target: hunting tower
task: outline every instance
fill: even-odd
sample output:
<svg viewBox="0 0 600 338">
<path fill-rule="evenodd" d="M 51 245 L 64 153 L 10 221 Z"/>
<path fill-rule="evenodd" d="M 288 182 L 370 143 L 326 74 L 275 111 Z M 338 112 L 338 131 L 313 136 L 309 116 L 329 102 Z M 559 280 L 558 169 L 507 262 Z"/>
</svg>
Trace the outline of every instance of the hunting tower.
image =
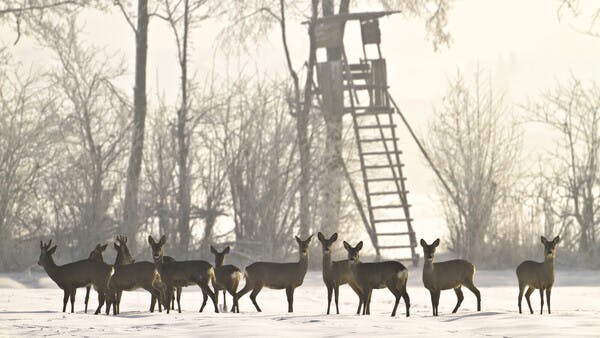
<svg viewBox="0 0 600 338">
<path fill-rule="evenodd" d="M 368 216 L 362 218 L 378 257 L 383 255 L 400 259 L 410 258 L 416 266 L 418 262 L 417 244 L 411 216 L 405 177 L 403 171 L 397 126 L 395 122 L 399 117 L 404 120 L 398 107 L 390 95 L 387 78 L 386 61 L 380 52 L 381 34 L 378 19 L 398 12 L 367 12 L 333 15 L 317 19 L 314 29 L 315 47 L 341 50 L 341 60 L 322 62 L 317 63 L 318 92 L 324 110 L 333 111 L 340 111 L 351 115 L 360 164 Z M 360 26 L 362 49 L 362 57 L 351 62 L 347 58 L 344 46 L 344 31 L 348 22 L 358 22 Z M 358 203 L 360 210 L 362 204 Z"/>
</svg>

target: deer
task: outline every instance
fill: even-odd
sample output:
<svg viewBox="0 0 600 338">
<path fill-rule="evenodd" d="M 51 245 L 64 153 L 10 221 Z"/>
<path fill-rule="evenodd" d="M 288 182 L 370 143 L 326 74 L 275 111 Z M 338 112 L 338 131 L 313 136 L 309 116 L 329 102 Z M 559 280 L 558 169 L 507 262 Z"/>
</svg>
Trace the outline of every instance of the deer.
<svg viewBox="0 0 600 338">
<path fill-rule="evenodd" d="M 406 288 L 408 277 L 408 269 L 398 261 L 387 261 L 371 263 L 362 263 L 360 260 L 360 251 L 363 246 L 363 241 L 359 242 L 354 248 L 344 240 L 343 244 L 348 254 L 348 258 L 351 263 L 351 267 L 353 283 L 361 290 L 361 301 L 363 305 L 363 315 L 370 315 L 370 306 L 372 291 L 374 289 L 378 289 L 387 287 L 395 297 L 395 304 L 391 316 L 394 317 L 401 297 L 404 299 L 406 311 L 406 317 L 410 316 L 410 299 Z"/>
<path fill-rule="evenodd" d="M 256 262 L 246 267 L 245 272 L 246 283 L 243 289 L 238 292 L 237 297 L 238 301 L 244 295 L 252 290 L 250 298 L 255 307 L 258 312 L 262 312 L 256 300 L 256 297 L 263 287 L 274 289 L 285 289 L 288 303 L 288 312 L 293 312 L 293 296 L 295 288 L 302 285 L 308 266 L 309 245 L 313 236 L 311 235 L 305 240 L 301 240 L 298 236 L 294 236 L 299 247 L 299 261 L 294 263 Z"/>
<path fill-rule="evenodd" d="M 100 262 L 88 259 L 78 261 L 59 266 L 54 262 L 53 255 L 56 251 L 57 247 L 55 244 L 52 248 L 52 239 L 46 245 L 40 240 L 40 255 L 38 261 L 38 265 L 42 266 L 48 275 L 64 292 L 63 301 L 63 312 L 66 312 L 66 307 L 70 298 L 71 306 L 71 313 L 74 313 L 74 305 L 76 289 L 82 287 L 92 284 L 99 294 L 99 299 L 103 304 L 107 295 L 110 303 L 113 298 L 113 294 L 109 292 L 107 285 L 110 280 L 114 270 L 110 265 Z M 101 304 L 95 312 L 96 315 L 100 312 Z"/>
<path fill-rule="evenodd" d="M 424 252 L 424 261 L 422 277 L 423 283 L 430 293 L 433 310 L 433 316 L 438 316 L 438 309 L 441 290 L 454 289 L 457 297 L 457 303 L 451 313 L 456 313 L 464 298 L 461 288 L 462 285 L 468 289 L 476 296 L 477 302 L 477 311 L 481 311 L 481 296 L 473 281 L 475 272 L 475 268 L 473 264 L 466 260 L 458 259 L 434 263 L 435 252 L 440 243 L 439 237 L 429 246 L 424 239 L 419 240 Z"/>
<path fill-rule="evenodd" d="M 239 313 L 239 308 L 237 300 L 237 289 L 242 276 L 240 269 L 233 265 L 223 265 L 225 257 L 230 251 L 230 247 L 228 246 L 220 252 L 215 247 L 211 245 L 210 248 L 211 253 L 215 256 L 215 268 L 214 266 L 216 281 L 213 285 L 218 301 L 218 292 L 223 289 L 223 302 L 225 311 L 227 311 L 226 298 L 226 291 L 228 291 L 233 298 L 232 312 L 236 312 Z"/>
<path fill-rule="evenodd" d="M 115 272 L 110 281 L 109 288 L 115 292 L 116 314 L 120 314 L 120 301 L 123 290 L 129 291 L 142 288 L 152 294 L 150 308 L 150 312 L 154 312 L 155 306 L 158 300 L 158 311 L 162 312 L 161 302 L 162 300 L 160 291 L 153 287 L 154 273 L 155 267 L 153 263 L 147 261 L 135 262 L 130 253 L 127 246 L 127 238 L 124 236 L 118 236 L 114 245 L 117 255 L 115 261 Z"/>
<path fill-rule="evenodd" d="M 551 314 L 550 299 L 552 289 L 554 281 L 554 261 L 556 254 L 556 245 L 560 242 L 560 237 L 556 236 L 552 241 L 548 241 L 544 236 L 541 236 L 541 241 L 544 246 L 544 262 L 537 262 L 528 260 L 523 262 L 517 267 L 516 271 L 519 287 L 518 303 L 519 313 L 522 313 L 521 305 L 523 293 L 526 285 L 528 288 L 525 295 L 531 315 L 534 313 L 530 301 L 530 296 L 535 289 L 539 289 L 541 303 L 540 314 L 543 314 L 544 299 L 543 292 L 546 291 L 547 306 L 548 314 Z"/>
<path fill-rule="evenodd" d="M 332 293 L 335 292 L 335 298 L 336 314 L 339 314 L 338 297 L 339 299 L 339 289 L 340 285 L 348 284 L 359 297 L 359 303 L 356 315 L 360 313 L 362 302 L 361 290 L 353 283 L 351 265 L 349 260 L 332 261 L 332 245 L 338 238 L 338 234 L 334 233 L 329 239 L 325 238 L 323 234 L 319 231 L 318 238 L 322 245 L 323 257 L 323 269 L 322 267 L 323 280 L 327 288 L 328 296 L 327 314 L 329 315 L 332 296 Z"/>
<path fill-rule="evenodd" d="M 107 244 L 101 245 L 102 244 L 97 244 L 96 246 L 90 254 L 88 258 L 90 260 L 91 260 L 104 263 L 103 254 L 107 247 Z M 86 287 L 86 293 L 84 301 L 85 307 L 85 311 L 83 312 L 87 313 L 88 307 L 89 296 L 90 290 L 92 286 L 93 285 L 89 284 Z"/>
<path fill-rule="evenodd" d="M 165 261 L 163 248 L 166 242 L 166 237 L 164 234 L 157 243 L 151 236 L 148 236 L 148 242 L 151 248 L 155 268 L 160 277 L 166 304 L 170 304 L 174 292 L 174 288 L 187 286 L 195 284 L 199 286 L 204 295 L 204 299 L 199 311 L 202 312 L 206 304 L 207 299 L 206 294 L 210 297 L 214 306 L 215 313 L 219 312 L 215 293 L 209 288 L 209 283 L 215 284 L 215 271 L 211 264 L 203 260 L 173 261 Z M 166 306 L 167 314 L 170 314 L 170 306 Z M 181 309 L 178 301 L 178 312 L 181 313 Z"/>
</svg>

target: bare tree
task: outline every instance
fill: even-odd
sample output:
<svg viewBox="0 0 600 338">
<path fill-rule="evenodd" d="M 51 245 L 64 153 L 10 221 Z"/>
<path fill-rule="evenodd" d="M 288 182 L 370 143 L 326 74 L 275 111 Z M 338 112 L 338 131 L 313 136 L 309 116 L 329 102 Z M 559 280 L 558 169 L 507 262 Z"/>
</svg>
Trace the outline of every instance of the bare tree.
<svg viewBox="0 0 600 338">
<path fill-rule="evenodd" d="M 597 3 L 577 0 L 561 0 L 558 9 L 558 16 L 560 21 L 563 21 L 565 14 L 572 17 L 578 21 L 574 25 L 576 30 L 580 31 L 594 37 L 600 37 L 600 7 Z"/>
<path fill-rule="evenodd" d="M 567 85 L 558 85 L 556 89 L 546 94 L 543 101 L 531 107 L 534 121 L 540 122 L 549 127 L 559 135 L 556 150 L 547 155 L 545 162 L 552 163 L 549 169 L 542 173 L 550 191 L 546 192 L 548 215 L 557 219 L 555 223 L 566 225 L 572 224 L 576 225 L 572 235 L 576 242 L 574 246 L 581 252 L 592 255 L 597 248 L 597 242 L 600 220 L 600 212 L 597 207 L 600 202 L 598 191 L 600 187 L 600 88 L 594 83 L 587 85 L 576 79 L 572 79 Z"/>
<path fill-rule="evenodd" d="M 84 257 L 93 245 L 111 238 L 116 226 L 116 220 L 112 214 L 115 195 L 120 184 L 123 139 L 127 131 L 123 113 L 129 108 L 124 97 L 112 84 L 125 73 L 125 68 L 117 63 L 113 65 L 114 56 L 108 55 L 103 57 L 95 46 L 86 46 L 80 39 L 80 31 L 75 18 L 71 16 L 66 24 L 53 24 L 39 21 L 35 29 L 38 41 L 49 48 L 55 55 L 60 65 L 49 73 L 49 82 L 57 101 L 54 109 L 64 119 L 60 129 L 64 140 L 69 140 L 61 144 L 61 161 L 54 169 L 51 176 L 57 196 L 50 195 L 56 213 L 70 219 L 71 237 L 62 239 L 65 244 L 76 243 L 74 249 L 77 257 Z"/>
<path fill-rule="evenodd" d="M 135 37 L 136 54 L 135 59 L 135 78 L 133 104 L 133 113 L 131 137 L 131 146 L 128 163 L 127 176 L 123 206 L 123 232 L 130 234 L 132 239 L 129 244 L 129 248 L 133 253 L 137 252 L 137 240 L 135 235 L 140 224 L 138 209 L 139 186 L 143 154 L 145 121 L 147 108 L 146 87 L 146 73 L 149 17 L 148 4 L 148 0 L 137 0 L 137 24 L 134 26 L 131 16 L 126 10 L 121 0 L 115 0 L 114 3 L 121 11 L 125 19 L 134 33 Z"/>
<path fill-rule="evenodd" d="M 480 73 L 476 72 L 472 83 L 466 83 L 460 75 L 452 82 L 441 106 L 436 112 L 430 126 L 430 133 L 428 147 L 432 160 L 449 186 L 454 196 L 449 196 L 440 184 L 439 188 L 446 220 L 450 234 L 450 249 L 465 258 L 480 261 L 485 257 L 486 243 L 494 238 L 505 223 L 510 212 L 502 208 L 512 196 L 519 175 L 518 168 L 521 145 L 521 139 L 517 126 L 510 119 L 510 113 L 503 101 L 502 96 L 496 96 L 491 86 L 481 83 Z"/>
<path fill-rule="evenodd" d="M 39 199 L 39 186 L 44 177 L 47 167 L 53 165 L 52 146 L 60 139 L 56 129 L 60 121 L 51 108 L 55 104 L 48 96 L 47 87 L 42 84 L 40 74 L 31 73 L 27 74 L 5 55 L 0 54 L 0 126 L 0 198 L 0 270 L 19 268 L 29 261 L 23 252 L 27 241 L 47 230 L 44 226 L 46 214 L 42 203 Z"/>
</svg>

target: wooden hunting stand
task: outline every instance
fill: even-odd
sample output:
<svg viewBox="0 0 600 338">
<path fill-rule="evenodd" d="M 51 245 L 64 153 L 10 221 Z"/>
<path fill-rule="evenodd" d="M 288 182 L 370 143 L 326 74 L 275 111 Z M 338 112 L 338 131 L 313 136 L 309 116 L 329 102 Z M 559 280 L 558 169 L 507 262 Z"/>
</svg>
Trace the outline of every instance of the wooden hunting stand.
<svg viewBox="0 0 600 338">
<path fill-rule="evenodd" d="M 415 137 L 388 91 L 386 61 L 382 56 L 380 47 L 381 37 L 379 26 L 379 18 L 398 12 L 369 12 L 336 15 L 318 18 L 314 27 L 316 48 L 337 48 L 342 50 L 342 60 L 317 63 L 318 92 L 324 109 L 331 111 L 341 111 L 352 114 L 354 134 L 357 144 L 368 214 L 363 221 L 379 259 L 386 250 L 385 255 L 400 259 L 411 259 L 414 265 L 418 264 L 419 256 L 416 250 L 417 243 L 410 213 L 410 207 L 401 157 L 402 152 L 399 147 L 399 139 L 394 119 L 400 117 Z M 343 40 L 346 23 L 350 21 L 358 21 L 360 25 L 363 56 L 353 64 L 347 61 Z M 361 215 L 365 215 L 360 200 L 355 196 Z M 372 49 L 376 47 L 375 55 L 368 55 L 367 51 Z"/>
</svg>

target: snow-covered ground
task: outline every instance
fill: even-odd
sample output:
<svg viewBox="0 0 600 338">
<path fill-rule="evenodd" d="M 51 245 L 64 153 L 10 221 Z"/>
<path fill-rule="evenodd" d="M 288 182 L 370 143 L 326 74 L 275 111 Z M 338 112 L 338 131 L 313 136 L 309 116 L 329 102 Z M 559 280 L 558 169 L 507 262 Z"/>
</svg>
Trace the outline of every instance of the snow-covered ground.
<svg viewBox="0 0 600 338">
<path fill-rule="evenodd" d="M 450 313 L 456 301 L 454 292 L 450 290 L 442 293 L 439 310 L 440 317 L 432 318 L 429 292 L 421 285 L 420 270 L 412 269 L 408 287 L 412 304 L 410 318 L 404 317 L 404 303 L 399 304 L 399 316 L 390 317 L 394 299 L 388 290 L 375 290 L 372 302 L 372 314 L 368 316 L 355 316 L 357 299 L 349 287 L 343 286 L 340 291 L 340 315 L 326 315 L 326 291 L 318 271 L 308 273 L 303 286 L 295 290 L 294 313 L 288 314 L 285 291 L 264 289 L 258 296 L 258 302 L 264 312 L 257 313 L 246 294 L 240 302 L 241 314 L 213 313 L 210 306 L 202 313 L 197 313 L 202 299 L 198 287 L 185 287 L 182 298 L 183 313 L 152 313 L 148 311 L 150 296 L 146 291 L 124 292 L 119 316 L 93 315 L 93 309 L 97 306 L 96 293 L 92 292 L 88 314 L 83 313 L 84 288 L 77 291 L 76 313 L 62 313 L 62 292 L 45 275 L 31 274 L 0 274 L 0 336 L 162 336 L 277 337 L 286 336 L 290 337 L 379 336 L 481 336 L 504 337 L 527 336 L 556 336 L 571 337 L 600 336 L 600 274 L 595 271 L 561 271 L 556 273 L 556 282 L 552 294 L 552 315 L 539 315 L 539 292 L 535 292 L 532 297 L 535 314 L 519 314 L 517 310 L 517 294 L 516 277 L 513 271 L 477 271 L 475 282 L 482 294 L 482 312 L 476 312 L 476 299 L 468 290 L 464 290 L 465 299 L 457 314 Z"/>
</svg>

